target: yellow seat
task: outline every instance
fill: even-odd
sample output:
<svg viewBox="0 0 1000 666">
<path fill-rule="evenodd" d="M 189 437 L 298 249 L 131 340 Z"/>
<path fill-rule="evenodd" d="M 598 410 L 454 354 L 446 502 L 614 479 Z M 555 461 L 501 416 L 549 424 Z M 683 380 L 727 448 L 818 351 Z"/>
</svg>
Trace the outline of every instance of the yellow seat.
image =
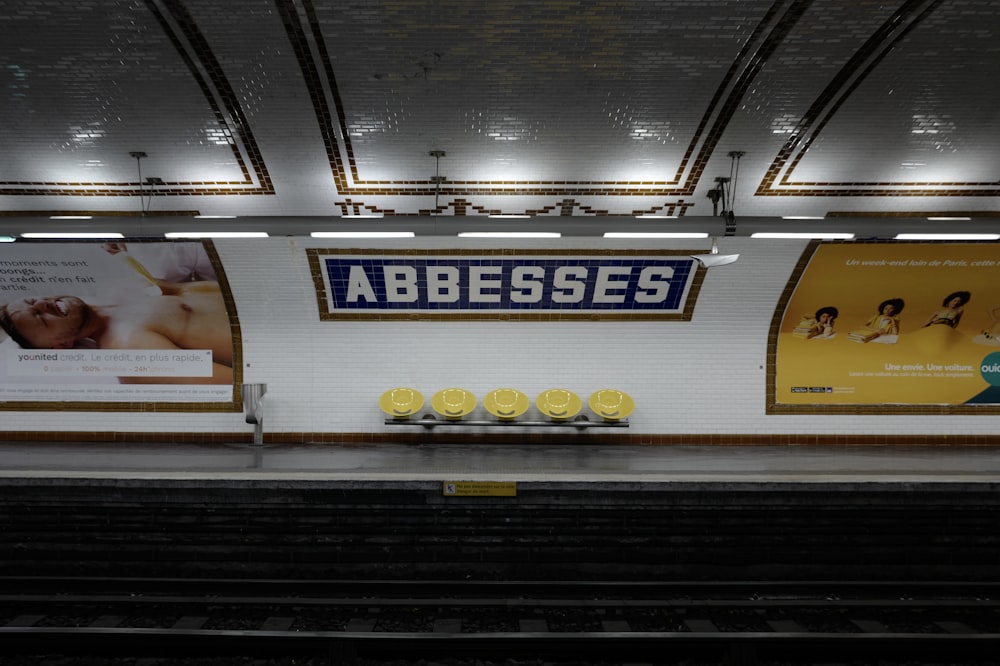
<svg viewBox="0 0 1000 666">
<path fill-rule="evenodd" d="M 424 397 L 419 391 L 409 388 L 394 388 L 384 393 L 379 400 L 379 405 L 383 412 L 394 418 L 407 418 L 421 409 L 424 404 Z"/>
<path fill-rule="evenodd" d="M 463 388 L 448 388 L 439 391 L 432 396 L 431 405 L 434 411 L 448 419 L 459 419 L 473 411 L 477 404 L 476 396 Z"/>
<path fill-rule="evenodd" d="M 530 405 L 530 401 L 524 393 L 512 388 L 500 388 L 492 391 L 484 397 L 483 404 L 489 413 L 503 420 L 510 420 L 525 413 Z"/>
<path fill-rule="evenodd" d="M 593 393 L 588 400 L 588 405 L 593 412 L 607 421 L 618 421 L 630 415 L 635 407 L 634 401 L 628 394 L 616 389 L 602 389 Z"/>
<path fill-rule="evenodd" d="M 582 409 L 582 401 L 580 397 L 571 391 L 565 389 L 556 388 L 543 391 L 536 399 L 536 406 L 543 415 L 555 420 L 564 420 L 572 418 Z"/>
</svg>

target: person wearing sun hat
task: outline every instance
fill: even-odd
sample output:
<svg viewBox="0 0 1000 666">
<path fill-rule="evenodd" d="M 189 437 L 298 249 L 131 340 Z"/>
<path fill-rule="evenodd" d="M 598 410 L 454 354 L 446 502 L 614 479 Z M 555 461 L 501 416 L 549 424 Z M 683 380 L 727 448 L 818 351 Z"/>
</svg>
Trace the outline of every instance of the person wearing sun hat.
<svg viewBox="0 0 1000 666">
<path fill-rule="evenodd" d="M 473 411 L 477 404 L 476 397 L 470 391 L 460 388 L 447 388 L 439 391 L 432 396 L 431 405 L 434 411 L 448 419 L 460 419 Z"/>
</svg>

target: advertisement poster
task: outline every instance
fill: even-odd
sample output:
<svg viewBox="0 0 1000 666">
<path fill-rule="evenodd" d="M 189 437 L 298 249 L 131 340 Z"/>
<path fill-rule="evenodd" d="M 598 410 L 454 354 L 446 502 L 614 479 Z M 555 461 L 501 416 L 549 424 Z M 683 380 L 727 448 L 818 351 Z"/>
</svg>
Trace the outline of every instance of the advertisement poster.
<svg viewBox="0 0 1000 666">
<path fill-rule="evenodd" d="M 68 403 L 103 405 L 110 403 L 232 403 L 234 399 L 234 359 L 238 341 L 234 341 L 232 316 L 219 280 L 220 267 L 212 247 L 201 242 L 128 242 L 19 242 L 0 246 L 0 401 L 4 409 L 19 409 L 32 402 L 31 408 L 55 409 Z"/>
<path fill-rule="evenodd" d="M 1000 406 L 1000 246 L 993 244 L 951 243 L 846 243 L 816 245 L 793 289 L 782 316 L 775 350 L 774 397 L 775 405 L 806 406 L 851 405 L 878 406 L 891 413 L 893 406 L 919 407 Z"/>
</svg>

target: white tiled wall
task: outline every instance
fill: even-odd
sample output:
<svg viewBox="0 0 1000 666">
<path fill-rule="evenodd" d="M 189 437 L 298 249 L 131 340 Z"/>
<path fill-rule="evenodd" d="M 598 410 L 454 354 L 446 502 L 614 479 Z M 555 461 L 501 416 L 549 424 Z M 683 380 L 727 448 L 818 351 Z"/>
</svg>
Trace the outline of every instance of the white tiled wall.
<svg viewBox="0 0 1000 666">
<path fill-rule="evenodd" d="M 767 336 L 775 306 L 806 243 L 723 237 L 720 250 L 741 255 L 737 263 L 708 270 L 691 322 L 490 322 L 320 321 L 313 281 L 306 259 L 306 248 L 350 247 L 306 238 L 274 238 L 265 240 L 215 242 L 234 296 L 243 335 L 244 381 L 268 383 L 266 431 L 284 433 L 399 433 L 399 427 L 385 426 L 376 399 L 388 388 L 405 385 L 419 389 L 428 397 L 441 388 L 460 385 L 481 397 L 494 388 L 512 386 L 532 396 L 555 386 L 570 388 L 585 397 L 598 388 L 615 387 L 630 393 L 637 403 L 628 434 L 995 434 L 1000 416 L 764 415 Z M 201 414 L 160 413 L 0 412 L 0 430 L 251 432 L 241 413 Z M 381 248 L 488 248 L 489 242 L 418 238 L 406 241 L 358 241 L 349 246 Z M 609 248 L 609 240 L 567 238 L 548 242 L 544 249 Z M 704 250 L 706 241 L 663 241 L 658 248 Z M 506 241 L 504 247 L 539 249 L 537 242 Z M 638 248 L 621 240 L 619 248 Z M 487 417 L 481 406 L 475 416 Z"/>
</svg>

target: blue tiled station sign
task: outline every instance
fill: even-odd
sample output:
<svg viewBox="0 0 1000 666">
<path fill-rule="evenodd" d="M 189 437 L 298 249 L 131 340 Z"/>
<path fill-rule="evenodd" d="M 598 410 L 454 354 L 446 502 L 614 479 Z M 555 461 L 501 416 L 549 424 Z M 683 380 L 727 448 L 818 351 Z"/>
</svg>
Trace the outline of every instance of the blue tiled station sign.
<svg viewBox="0 0 1000 666">
<path fill-rule="evenodd" d="M 393 255 L 323 254 L 320 258 L 331 313 L 445 313 L 462 314 L 487 313 L 624 313 L 683 314 L 698 262 L 686 255 L 652 256 L 537 255 Z"/>
</svg>

